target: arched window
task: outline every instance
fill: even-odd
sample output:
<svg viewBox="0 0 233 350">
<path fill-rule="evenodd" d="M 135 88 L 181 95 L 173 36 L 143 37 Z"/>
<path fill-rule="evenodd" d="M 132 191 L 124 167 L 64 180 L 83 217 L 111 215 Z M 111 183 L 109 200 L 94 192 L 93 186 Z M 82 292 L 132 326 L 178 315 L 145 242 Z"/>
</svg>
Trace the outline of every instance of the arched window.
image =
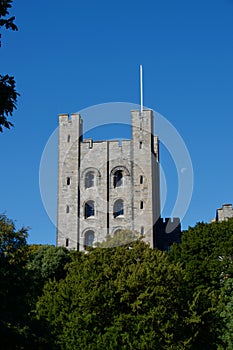
<svg viewBox="0 0 233 350">
<path fill-rule="evenodd" d="M 84 214 L 85 219 L 87 218 L 95 215 L 94 203 L 95 202 L 91 200 L 85 203 Z"/>
<path fill-rule="evenodd" d="M 118 170 L 114 173 L 113 180 L 113 184 L 114 188 L 119 187 L 123 185 L 123 172 L 122 170 Z"/>
<path fill-rule="evenodd" d="M 94 187 L 95 183 L 95 176 L 93 171 L 90 171 L 86 174 L 85 179 L 85 188 L 89 188 Z"/>
<path fill-rule="evenodd" d="M 125 215 L 124 214 L 124 203 L 122 199 L 118 199 L 114 204 L 113 213 L 114 218 L 121 216 Z"/>
<path fill-rule="evenodd" d="M 84 244 L 84 249 L 88 248 L 86 247 L 89 246 L 93 247 L 94 237 L 94 232 L 93 230 L 89 230 L 85 233 Z"/>
</svg>

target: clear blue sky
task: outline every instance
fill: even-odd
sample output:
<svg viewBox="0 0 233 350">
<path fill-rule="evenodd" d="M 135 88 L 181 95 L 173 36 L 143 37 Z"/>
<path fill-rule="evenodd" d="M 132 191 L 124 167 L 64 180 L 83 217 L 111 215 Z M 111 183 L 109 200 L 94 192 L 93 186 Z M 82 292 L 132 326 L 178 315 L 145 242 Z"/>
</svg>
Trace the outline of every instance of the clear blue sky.
<svg viewBox="0 0 233 350">
<path fill-rule="evenodd" d="M 39 168 L 42 152 L 49 137 L 57 126 L 57 114 L 66 112 L 72 113 L 96 104 L 111 102 L 122 102 L 139 103 L 138 74 L 139 63 L 144 65 L 144 104 L 160 113 L 172 123 L 182 137 L 190 153 L 194 172 L 194 188 L 192 200 L 183 224 L 183 229 L 200 221 L 208 222 L 215 214 L 215 210 L 223 204 L 233 202 L 232 182 L 233 178 L 233 21 L 233 0 L 198 0 L 194 1 L 180 0 L 111 1 L 43 0 L 37 1 L 15 0 L 11 12 L 16 18 L 19 32 L 2 31 L 2 47 L 0 51 L 0 74 L 13 74 L 17 82 L 17 89 L 20 93 L 17 110 L 12 118 L 15 128 L 0 135 L 1 158 L 0 179 L 1 183 L 0 210 L 16 221 L 18 227 L 23 225 L 31 227 L 29 243 L 55 243 L 55 228 L 48 218 L 40 197 L 39 182 Z M 173 199 L 166 205 L 163 215 L 169 217 Z M 161 149 L 161 164 L 167 160 L 166 150 Z"/>
</svg>

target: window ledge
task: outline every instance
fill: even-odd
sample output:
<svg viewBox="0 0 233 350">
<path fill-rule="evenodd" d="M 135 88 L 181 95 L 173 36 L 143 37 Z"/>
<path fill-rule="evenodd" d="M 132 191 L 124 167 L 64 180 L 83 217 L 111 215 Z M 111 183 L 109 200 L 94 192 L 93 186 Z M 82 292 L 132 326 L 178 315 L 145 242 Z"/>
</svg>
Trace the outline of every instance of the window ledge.
<svg viewBox="0 0 233 350">
<path fill-rule="evenodd" d="M 122 218 L 126 217 L 123 215 L 119 215 L 115 217 L 113 218 L 115 219 Z"/>
</svg>

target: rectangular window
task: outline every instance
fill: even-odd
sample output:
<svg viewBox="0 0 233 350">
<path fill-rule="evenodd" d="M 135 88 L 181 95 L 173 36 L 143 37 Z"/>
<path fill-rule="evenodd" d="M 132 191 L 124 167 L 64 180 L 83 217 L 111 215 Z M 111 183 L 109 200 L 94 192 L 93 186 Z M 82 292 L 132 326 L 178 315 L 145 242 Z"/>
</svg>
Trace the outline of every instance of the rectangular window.
<svg viewBox="0 0 233 350">
<path fill-rule="evenodd" d="M 140 201 L 140 209 L 143 209 L 143 201 Z"/>
</svg>

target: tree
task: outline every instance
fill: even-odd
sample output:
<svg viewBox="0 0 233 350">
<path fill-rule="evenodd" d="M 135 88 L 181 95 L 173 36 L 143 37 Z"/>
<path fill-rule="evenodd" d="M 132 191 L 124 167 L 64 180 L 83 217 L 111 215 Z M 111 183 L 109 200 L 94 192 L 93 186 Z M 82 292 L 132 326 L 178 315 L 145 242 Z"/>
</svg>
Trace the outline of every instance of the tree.
<svg viewBox="0 0 233 350">
<path fill-rule="evenodd" d="M 198 341 L 199 330 L 203 326 L 202 321 L 203 315 L 198 313 L 198 306 L 202 301 L 202 295 L 187 294 L 185 282 L 185 273 L 179 264 L 169 262 L 168 255 L 164 252 L 153 250 L 141 240 L 130 244 L 130 250 L 128 245 L 105 249 L 96 248 L 91 250 L 86 254 L 79 252 L 73 255 L 73 260 L 68 266 L 67 276 L 59 281 L 51 281 L 45 285 L 44 293 L 37 303 L 37 316 L 39 320 L 48 322 L 51 328 L 51 338 L 55 340 L 55 348 L 64 350 L 83 349 L 148 349 L 205 349 L 200 347 L 193 347 Z"/>
<path fill-rule="evenodd" d="M 8 117 L 13 115 L 13 112 L 16 108 L 17 98 L 19 95 L 15 88 L 15 82 L 14 77 L 8 75 L 0 75 L 0 132 L 2 132 L 4 127 L 8 129 L 14 125 L 8 120 Z M 14 22 L 15 17 L 8 18 L 9 13 L 8 9 L 12 8 L 12 0 L 0 0 L 0 27 L 5 27 L 6 29 L 10 29 L 16 31 L 18 29 Z"/>
<path fill-rule="evenodd" d="M 96 245 L 96 247 L 103 248 L 111 248 L 121 246 L 130 246 L 131 243 L 141 238 L 137 232 L 129 230 L 118 230 L 113 236 L 107 235 L 105 240 L 100 243 L 101 242 L 97 242 Z"/>
<path fill-rule="evenodd" d="M 222 281 L 222 285 L 220 297 L 219 308 L 220 318 L 221 316 L 222 327 L 221 338 L 223 342 L 223 346 L 218 348 L 222 350 L 225 349 L 232 350 L 233 348 L 233 278 L 228 278 L 226 275 L 225 277 Z"/>
<path fill-rule="evenodd" d="M 37 298 L 41 295 L 44 281 L 55 275 L 60 275 L 62 270 L 61 266 L 64 259 L 63 254 L 59 252 L 57 257 L 48 257 L 48 260 L 55 260 L 53 265 L 54 271 L 47 269 L 47 274 L 38 282 L 39 276 L 42 276 L 41 269 L 43 270 L 43 263 L 37 271 L 36 266 L 44 259 L 36 259 L 33 261 L 32 256 L 42 247 L 28 246 L 26 241 L 28 234 L 28 228 L 22 228 L 17 230 L 13 221 L 9 219 L 4 215 L 0 215 L 0 297 L 1 301 L 0 306 L 0 330 L 1 348 L 8 350 L 18 350 L 44 349 L 52 350 L 51 342 L 47 333 L 49 334 L 49 325 L 44 321 L 38 321 L 34 316 L 34 311 Z M 43 250 L 48 253 L 49 249 L 47 245 Z M 54 251 L 57 248 L 53 247 Z M 39 260 L 37 265 L 36 260 Z"/>
<path fill-rule="evenodd" d="M 179 245 L 173 245 L 169 257 L 171 261 L 179 262 L 184 266 L 186 273 L 186 278 L 189 283 L 191 289 L 209 288 L 216 290 L 221 288 L 221 281 L 225 275 L 232 276 L 233 271 L 233 267 L 229 258 L 233 256 L 233 219 L 229 219 L 228 221 L 210 223 L 212 224 L 199 223 L 194 227 L 189 229 L 182 234 L 182 243 Z"/>
<path fill-rule="evenodd" d="M 233 219 L 229 219 L 228 221 L 211 223 L 212 224 L 199 223 L 194 227 L 187 230 L 182 236 L 182 243 L 179 245 L 173 245 L 168 259 L 173 263 L 180 263 L 185 272 L 185 276 L 186 286 L 190 293 L 193 292 L 202 295 L 199 305 L 197 307 L 199 314 L 203 314 L 202 322 L 203 322 L 200 334 L 199 346 L 207 344 L 207 339 L 212 338 L 212 346 L 217 346 L 223 339 L 222 335 L 226 332 L 225 322 L 231 327 L 231 317 L 228 322 L 228 318 L 231 314 L 227 311 L 232 307 L 231 302 L 223 304 L 221 295 L 224 281 L 229 278 L 231 279 L 233 275 L 233 266 L 232 262 L 233 252 Z M 227 307 L 222 310 L 222 315 L 220 315 L 220 302 Z M 211 312 L 204 312 L 209 309 Z M 210 349 L 209 343 L 207 348 Z M 224 317 L 224 323 L 222 317 Z"/>
<path fill-rule="evenodd" d="M 30 276 L 30 287 L 31 307 L 34 308 L 38 297 L 42 294 L 42 291 L 45 284 L 47 282 L 54 279 L 58 280 L 62 278 L 65 278 L 66 274 L 65 265 L 71 260 L 70 253 L 66 248 L 62 247 L 56 247 L 49 245 L 34 245 L 28 247 L 28 257 L 26 266 L 28 275 Z"/>
<path fill-rule="evenodd" d="M 27 254 L 27 250 L 26 239 L 28 234 L 26 227 L 16 231 L 14 223 L 4 215 L 0 215 L 0 273 L 1 277 L 0 282 L 0 297 L 1 301 L 0 306 L 0 330 L 1 346 L 5 349 L 13 348 L 17 349 L 16 344 L 21 344 L 23 330 L 28 311 L 27 292 L 28 283 L 24 268 L 26 264 Z"/>
<path fill-rule="evenodd" d="M 8 264 L 10 265 L 13 264 L 17 265 L 19 262 L 19 256 L 21 259 L 21 254 L 24 250 L 26 245 L 26 241 L 28 234 L 28 228 L 23 228 L 17 231 L 13 221 L 7 218 L 5 214 L 0 214 L 0 262 L 5 265 Z"/>
</svg>

